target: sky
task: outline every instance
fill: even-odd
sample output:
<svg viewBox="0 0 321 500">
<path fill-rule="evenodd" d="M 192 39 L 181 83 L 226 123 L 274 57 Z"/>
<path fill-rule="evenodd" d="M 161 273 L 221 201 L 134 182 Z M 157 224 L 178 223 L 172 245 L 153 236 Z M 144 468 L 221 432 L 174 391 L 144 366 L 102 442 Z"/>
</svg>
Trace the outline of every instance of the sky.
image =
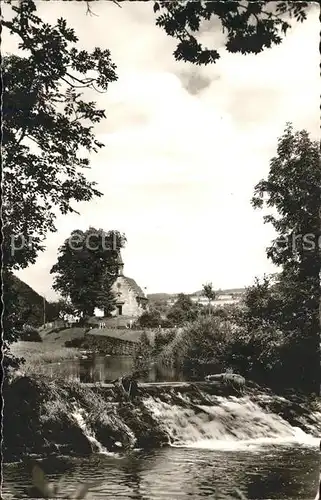
<svg viewBox="0 0 321 500">
<path fill-rule="evenodd" d="M 216 64 L 202 68 L 174 60 L 175 41 L 156 26 L 151 2 L 124 2 L 120 8 L 112 2 L 98 1 L 92 3 L 93 16 L 87 15 L 84 2 L 37 2 L 39 16 L 52 24 L 62 15 L 79 37 L 79 48 L 90 50 L 96 46 L 110 49 L 113 62 L 117 65 L 118 81 L 109 85 L 107 93 L 94 96 L 100 107 L 106 109 L 107 118 L 96 127 L 97 138 L 107 146 L 90 157 L 91 167 L 88 177 L 97 181 L 103 197 L 74 207 L 81 213 L 57 217 L 57 233 L 48 235 L 45 249 L 35 264 L 16 274 L 49 301 L 55 299 L 50 271 L 57 258 L 58 248 L 74 229 L 86 229 L 91 226 L 107 230 L 116 229 L 127 234 L 127 245 L 123 251 L 124 273 L 135 279 L 147 292 L 192 293 L 210 281 L 216 289 L 249 286 L 257 276 L 276 271 L 264 253 L 274 235 L 272 228 L 263 224 L 263 211 L 254 211 L 250 202 L 255 184 L 268 175 L 270 159 L 276 154 L 277 138 L 281 135 L 287 122 L 291 121 L 296 129 L 307 129 L 313 138 L 319 139 L 319 7 L 312 4 L 307 20 L 301 24 L 295 24 L 282 44 L 255 55 L 230 54 L 224 50 L 224 37 L 216 23 L 212 23 L 201 32 L 200 40 L 219 50 L 221 57 Z M 3 52 L 15 52 L 14 40 L 4 38 Z"/>
</svg>

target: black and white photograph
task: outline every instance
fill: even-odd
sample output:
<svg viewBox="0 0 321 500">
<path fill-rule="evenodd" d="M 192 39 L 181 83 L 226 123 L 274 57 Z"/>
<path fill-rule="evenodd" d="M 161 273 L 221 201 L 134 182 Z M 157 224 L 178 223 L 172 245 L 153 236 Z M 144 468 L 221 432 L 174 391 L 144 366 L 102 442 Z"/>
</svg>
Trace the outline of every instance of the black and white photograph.
<svg viewBox="0 0 321 500">
<path fill-rule="evenodd" d="M 321 174 L 320 131 L 320 6 L 318 2 L 267 0 L 166 0 L 3 0 L 1 7 L 2 153 L 1 211 L 2 237 L 2 468 L 1 497 L 5 499 L 170 500 L 321 500 Z"/>
</svg>

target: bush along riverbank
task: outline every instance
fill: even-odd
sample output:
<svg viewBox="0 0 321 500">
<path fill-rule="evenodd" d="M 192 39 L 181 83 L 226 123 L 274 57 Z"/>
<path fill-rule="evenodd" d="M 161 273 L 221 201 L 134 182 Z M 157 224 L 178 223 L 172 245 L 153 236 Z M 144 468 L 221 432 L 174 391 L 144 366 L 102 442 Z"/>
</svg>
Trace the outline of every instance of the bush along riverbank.
<svg viewBox="0 0 321 500">
<path fill-rule="evenodd" d="M 281 398 L 250 384 L 245 394 L 239 395 L 230 387 L 221 383 L 213 384 L 189 384 L 177 386 L 146 386 L 133 402 L 123 396 L 117 387 L 88 387 L 80 384 L 27 377 L 17 377 L 4 387 L 4 422 L 3 457 L 5 462 L 19 461 L 29 456 L 42 458 L 51 455 L 68 455 L 85 456 L 93 453 L 126 452 L 134 448 L 152 448 L 172 444 L 184 446 L 205 439 L 246 440 L 268 439 L 305 440 L 317 438 L 321 431 L 321 415 L 316 402 L 305 398 Z"/>
<path fill-rule="evenodd" d="M 148 367 L 151 363 L 160 364 L 175 369 L 178 373 L 182 373 L 186 380 L 203 380 L 206 375 L 229 371 L 233 371 L 262 385 L 268 386 L 277 392 L 285 392 L 290 389 L 302 392 L 308 395 L 319 394 L 319 386 L 315 383 L 318 379 L 318 371 L 312 363 L 315 354 L 311 346 L 310 339 L 300 338 L 299 333 L 294 330 L 289 333 L 276 323 L 262 325 L 252 317 L 248 308 L 236 310 L 228 316 L 214 316 L 200 317 L 193 321 L 185 323 L 182 327 L 166 332 L 157 332 L 153 346 L 143 336 L 136 348 L 136 364 Z M 307 348 L 313 351 L 313 357 L 307 354 Z M 318 366 L 320 366 L 320 354 L 318 354 Z M 303 331 L 305 323 L 301 324 Z M 249 296 L 253 293 L 250 289 Z M 316 340 L 312 338 L 311 342 Z"/>
</svg>

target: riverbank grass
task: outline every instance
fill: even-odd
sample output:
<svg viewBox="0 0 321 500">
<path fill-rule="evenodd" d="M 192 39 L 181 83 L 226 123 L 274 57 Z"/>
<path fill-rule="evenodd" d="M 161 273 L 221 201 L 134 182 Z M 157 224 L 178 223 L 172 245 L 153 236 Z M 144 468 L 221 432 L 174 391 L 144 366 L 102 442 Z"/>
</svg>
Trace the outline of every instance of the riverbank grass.
<svg viewBox="0 0 321 500">
<path fill-rule="evenodd" d="M 28 376 L 36 375 L 41 376 L 52 376 L 57 377 L 57 374 L 53 374 L 52 369 L 52 365 L 59 363 L 62 363 L 80 358 L 81 354 L 79 350 L 75 348 L 67 348 L 60 345 L 56 345 L 52 343 L 36 342 L 29 342 L 19 341 L 11 345 L 11 350 L 12 354 L 20 358 L 24 358 L 25 362 L 20 366 L 19 373 Z M 59 369 L 60 377 L 63 376 L 63 370 Z"/>
<path fill-rule="evenodd" d="M 19 341 L 11 345 L 11 350 L 14 355 L 18 357 L 24 357 L 28 363 L 51 363 L 79 358 L 81 355 L 78 349 L 74 348 L 68 348 L 50 343 L 36 342 L 27 342 Z"/>
</svg>

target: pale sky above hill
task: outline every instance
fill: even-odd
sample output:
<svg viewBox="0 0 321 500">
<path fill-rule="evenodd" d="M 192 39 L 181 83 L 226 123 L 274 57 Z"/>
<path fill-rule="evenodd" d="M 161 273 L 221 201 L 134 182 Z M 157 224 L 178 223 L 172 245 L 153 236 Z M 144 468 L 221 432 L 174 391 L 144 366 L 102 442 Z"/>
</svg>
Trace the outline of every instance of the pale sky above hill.
<svg viewBox="0 0 321 500">
<path fill-rule="evenodd" d="M 40 17 L 51 23 L 62 15 L 79 36 L 79 46 L 89 50 L 97 46 L 110 49 L 113 61 L 117 64 L 118 82 L 111 84 L 107 94 L 95 96 L 100 106 L 106 109 L 107 118 L 97 128 L 98 138 L 107 145 L 97 154 L 92 155 L 90 177 L 96 180 L 104 196 L 89 203 L 81 203 L 77 207 L 81 215 L 59 216 L 57 222 L 58 232 L 47 237 L 47 251 L 40 255 L 36 264 L 18 273 L 19 277 L 50 300 L 54 298 L 50 268 L 55 262 L 58 248 L 74 228 L 86 229 L 91 226 L 124 231 L 129 241 L 123 253 L 125 272 L 149 292 L 192 292 L 199 289 L 205 281 L 212 281 L 215 288 L 241 287 L 251 284 L 255 276 L 274 270 L 264 253 L 273 235 L 272 228 L 263 225 L 262 213 L 253 210 L 250 203 L 254 185 L 269 172 L 269 159 L 275 154 L 277 139 L 288 121 L 293 121 L 295 128 L 306 128 L 314 138 L 319 138 L 319 8 L 313 5 L 306 23 L 294 25 L 283 43 L 258 55 L 245 56 L 221 51 L 221 58 L 214 66 L 201 68 L 175 61 L 172 55 L 176 42 L 155 26 L 151 2 L 122 3 L 122 9 L 110 2 L 93 2 L 92 7 L 97 16 L 88 16 L 83 2 L 55 2 L 37 2 Z M 221 47 L 224 39 L 217 25 L 201 35 L 214 48 Z M 4 38 L 3 52 L 13 52 L 13 40 Z"/>
</svg>

